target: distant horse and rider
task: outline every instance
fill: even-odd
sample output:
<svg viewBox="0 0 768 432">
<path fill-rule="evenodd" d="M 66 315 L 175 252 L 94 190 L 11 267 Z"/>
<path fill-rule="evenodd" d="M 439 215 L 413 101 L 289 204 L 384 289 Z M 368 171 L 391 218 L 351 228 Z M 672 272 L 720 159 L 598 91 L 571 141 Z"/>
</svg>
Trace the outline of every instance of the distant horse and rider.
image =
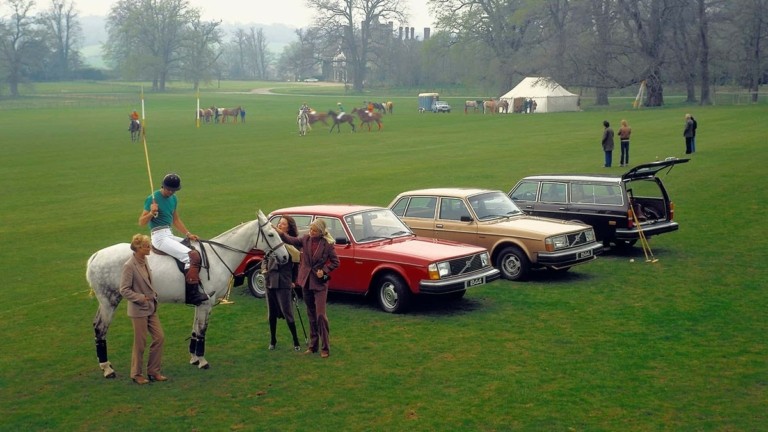
<svg viewBox="0 0 768 432">
<path fill-rule="evenodd" d="M 305 110 L 299 109 L 297 117 L 297 122 L 300 136 L 304 136 L 307 132 L 310 127 L 309 124 L 309 113 Z"/>
<path fill-rule="evenodd" d="M 342 123 L 346 123 L 350 125 L 352 129 L 352 132 L 357 132 L 354 123 L 354 117 L 350 114 L 344 113 L 340 115 L 332 110 L 328 110 L 327 117 L 333 120 L 334 124 L 330 128 L 329 132 L 332 132 L 335 127 L 340 134 L 340 126 Z"/>
<path fill-rule="evenodd" d="M 137 112 L 133 111 L 129 116 L 130 121 L 129 126 L 129 130 L 131 137 L 132 142 L 136 142 L 139 138 L 141 133 L 141 124 L 139 120 L 139 116 Z"/>
<path fill-rule="evenodd" d="M 360 125 L 361 129 L 364 124 L 368 126 L 368 130 L 371 131 L 371 123 L 375 122 L 378 126 L 379 132 L 383 126 L 381 121 L 382 113 L 376 112 L 370 112 L 363 109 L 354 108 L 352 112 L 353 114 L 357 114 L 361 122 Z"/>
</svg>

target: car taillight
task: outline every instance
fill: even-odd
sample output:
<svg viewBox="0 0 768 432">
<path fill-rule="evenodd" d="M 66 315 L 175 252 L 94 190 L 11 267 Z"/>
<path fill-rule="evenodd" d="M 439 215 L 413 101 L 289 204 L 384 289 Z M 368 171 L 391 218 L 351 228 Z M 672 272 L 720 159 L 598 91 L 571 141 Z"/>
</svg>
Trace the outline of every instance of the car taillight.
<svg viewBox="0 0 768 432">
<path fill-rule="evenodd" d="M 669 204 L 669 209 L 668 220 L 671 221 L 674 219 L 674 204 L 675 203 L 671 202 Z"/>
<path fill-rule="evenodd" d="M 632 209 L 629 209 L 627 213 L 627 228 L 631 229 L 635 227 L 634 218 L 634 213 Z"/>
</svg>

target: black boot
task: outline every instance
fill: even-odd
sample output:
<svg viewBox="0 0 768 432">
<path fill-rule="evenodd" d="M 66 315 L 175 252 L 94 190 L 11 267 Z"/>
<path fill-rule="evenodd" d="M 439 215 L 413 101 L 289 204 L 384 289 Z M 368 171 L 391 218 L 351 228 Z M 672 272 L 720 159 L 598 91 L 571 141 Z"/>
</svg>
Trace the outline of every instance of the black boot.
<svg viewBox="0 0 768 432">
<path fill-rule="evenodd" d="M 209 299 L 208 295 L 202 290 L 199 284 L 191 284 L 187 283 L 185 286 L 185 303 L 197 306 Z"/>
</svg>

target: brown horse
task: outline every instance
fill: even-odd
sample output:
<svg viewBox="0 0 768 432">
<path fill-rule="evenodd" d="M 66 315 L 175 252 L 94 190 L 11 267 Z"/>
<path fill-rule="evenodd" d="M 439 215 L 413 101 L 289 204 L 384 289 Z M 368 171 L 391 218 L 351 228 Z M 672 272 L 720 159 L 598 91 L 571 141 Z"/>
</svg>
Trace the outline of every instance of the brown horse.
<svg viewBox="0 0 768 432">
<path fill-rule="evenodd" d="M 334 121 L 334 122 L 329 131 L 329 133 L 333 131 L 334 128 L 337 128 L 337 130 L 340 134 L 340 123 L 348 123 L 351 127 L 353 132 L 357 132 L 356 131 L 354 123 L 354 118 L 352 115 L 345 113 L 340 116 L 334 110 L 330 110 L 326 115 Z"/>
<path fill-rule="evenodd" d="M 328 115 L 327 113 L 321 113 L 313 110 L 313 111 L 308 112 L 308 116 L 309 124 L 310 126 L 318 121 L 321 122 L 327 126 L 328 125 L 327 121 Z"/>
<path fill-rule="evenodd" d="M 233 117 L 233 123 L 237 123 L 238 116 L 240 115 L 240 112 L 242 108 L 239 106 L 235 108 L 226 108 L 222 109 L 221 115 L 223 116 L 222 121 L 222 123 L 226 123 L 228 115 Z"/>
<path fill-rule="evenodd" d="M 495 114 L 496 110 L 497 104 L 495 100 L 490 99 L 485 101 L 483 107 L 484 105 L 484 109 L 483 111 L 485 114 L 490 113 Z"/>
<path fill-rule="evenodd" d="M 378 112 L 369 112 L 362 109 L 354 108 L 352 112 L 353 114 L 357 114 L 361 121 L 360 125 L 361 129 L 363 125 L 367 124 L 369 131 L 371 130 L 371 123 L 376 122 L 379 132 L 383 126 L 381 120 L 382 114 Z"/>
</svg>

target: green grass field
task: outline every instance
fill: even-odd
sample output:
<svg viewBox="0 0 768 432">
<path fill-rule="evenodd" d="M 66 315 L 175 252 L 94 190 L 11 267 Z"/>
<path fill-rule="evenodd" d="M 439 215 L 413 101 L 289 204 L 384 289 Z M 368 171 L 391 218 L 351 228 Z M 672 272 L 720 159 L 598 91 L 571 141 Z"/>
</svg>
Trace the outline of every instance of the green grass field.
<svg viewBox="0 0 768 432">
<path fill-rule="evenodd" d="M 683 115 L 690 111 L 698 120 L 697 154 L 663 178 L 675 204 L 680 231 L 650 240 L 657 264 L 645 263 L 639 246 L 627 253 L 609 253 L 560 277 L 542 271 L 523 284 L 500 281 L 469 291 L 461 303 L 422 302 L 408 315 L 387 315 L 362 298 L 332 295 L 329 302 L 332 354 L 328 361 L 294 354 L 285 323 L 278 323 L 278 350 L 270 353 L 265 303 L 235 286 L 231 304 L 214 307 L 207 339 L 211 369 L 202 371 L 188 365 L 187 345 L 194 310 L 184 305 L 160 305 L 160 315 L 167 335 L 163 370 L 171 382 L 139 387 L 129 380 L 132 328 L 121 304 L 109 333 L 110 358 L 119 378 L 106 381 L 97 366 L 91 323 L 97 307 L 84 278 L 86 260 L 95 251 L 144 231 L 136 222 L 150 185 L 142 145 L 130 143 L 127 115 L 139 106 L 138 85 L 86 84 L 38 87 L 36 94 L 19 101 L 0 101 L 2 140 L 0 259 L 8 279 L 0 289 L 2 332 L 0 358 L 0 430 L 177 430 L 566 431 L 759 431 L 768 425 L 768 341 L 765 206 L 767 195 L 762 180 L 767 162 L 768 106 L 701 107 L 672 104 L 664 108 L 632 110 L 630 100 L 619 100 L 604 110 L 589 106 L 585 112 L 538 115 L 463 115 L 463 95 L 443 97 L 455 108 L 451 114 L 417 114 L 417 94 L 349 96 L 335 88 L 287 87 L 280 96 L 248 93 L 255 83 L 228 83 L 224 89 L 208 88 L 201 93 L 201 106 L 244 106 L 246 124 L 194 126 L 195 94 L 181 89 L 162 95 L 146 93 L 147 139 L 155 188 L 169 170 L 181 174 L 180 213 L 190 230 L 207 239 L 263 212 L 291 205 L 335 202 L 387 205 L 400 190 L 434 186 L 470 186 L 509 190 L 521 176 L 550 172 L 621 173 L 623 168 L 602 169 L 601 122 L 627 119 L 632 127 L 631 164 L 684 154 Z M 385 116 L 383 132 L 331 133 L 318 126 L 305 138 L 296 134 L 295 113 L 303 101 L 322 111 L 341 101 L 348 110 L 368 98 L 394 101 L 395 114 Z"/>
</svg>

